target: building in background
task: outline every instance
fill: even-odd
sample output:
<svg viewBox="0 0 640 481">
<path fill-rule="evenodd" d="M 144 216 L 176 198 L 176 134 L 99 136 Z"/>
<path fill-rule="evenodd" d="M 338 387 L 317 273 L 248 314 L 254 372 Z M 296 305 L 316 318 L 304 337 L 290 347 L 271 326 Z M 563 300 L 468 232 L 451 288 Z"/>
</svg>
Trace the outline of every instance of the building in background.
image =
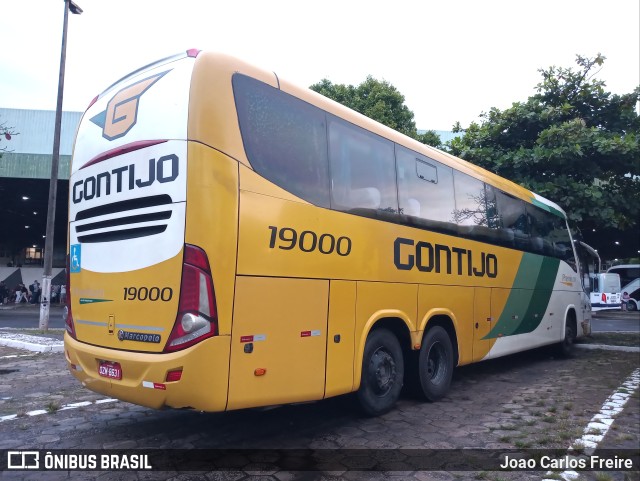
<svg viewBox="0 0 640 481">
<path fill-rule="evenodd" d="M 41 277 L 44 250 L 55 117 L 55 111 L 11 109 L 0 108 L 0 123 L 17 133 L 8 140 L 3 138 L 0 147 L 7 150 L 0 152 L 0 280 L 8 279 L 11 284 L 20 277 L 17 268 L 31 268 L 39 272 Z M 66 258 L 68 184 L 70 163 L 74 138 L 82 112 L 63 112 L 62 117 L 59 176 L 56 211 L 53 260 L 54 273 L 64 267 Z M 19 281 L 29 285 L 34 281 L 30 277 Z"/>
</svg>

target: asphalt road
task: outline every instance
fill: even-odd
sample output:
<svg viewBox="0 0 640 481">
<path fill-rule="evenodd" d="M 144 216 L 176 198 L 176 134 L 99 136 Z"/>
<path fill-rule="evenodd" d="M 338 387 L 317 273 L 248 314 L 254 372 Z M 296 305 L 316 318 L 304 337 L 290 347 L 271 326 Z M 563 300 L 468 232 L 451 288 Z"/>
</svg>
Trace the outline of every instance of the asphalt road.
<svg viewBox="0 0 640 481">
<path fill-rule="evenodd" d="M 594 313 L 592 324 L 592 330 L 595 332 L 640 332 L 640 312 L 623 312 L 619 310 L 607 310 Z M 12 307 L 0 306 L 0 328 L 4 327 L 19 328 L 39 328 L 39 309 L 35 306 L 28 306 Z M 64 328 L 63 313 L 63 307 L 59 306 L 52 306 L 50 310 L 50 317 L 49 328 Z"/>
<path fill-rule="evenodd" d="M 24 328 L 35 329 L 39 328 L 39 319 L 40 315 L 39 306 L 28 306 L 12 307 L 0 306 L 0 328 L 6 327 L 15 328 Z M 63 306 L 51 306 L 50 311 L 49 328 L 64 328 L 65 326 L 63 319 Z"/>
<path fill-rule="evenodd" d="M 640 312 L 625 312 L 618 310 L 605 310 L 594 313 L 592 321 L 592 332 L 640 332 Z"/>
</svg>

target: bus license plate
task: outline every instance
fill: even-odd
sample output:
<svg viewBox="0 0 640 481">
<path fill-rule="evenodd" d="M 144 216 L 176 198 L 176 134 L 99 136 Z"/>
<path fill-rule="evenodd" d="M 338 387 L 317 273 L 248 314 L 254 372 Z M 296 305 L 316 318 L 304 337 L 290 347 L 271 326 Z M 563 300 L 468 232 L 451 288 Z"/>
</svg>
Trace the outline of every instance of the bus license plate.
<svg viewBox="0 0 640 481">
<path fill-rule="evenodd" d="M 99 365 L 99 375 L 106 378 L 115 379 L 119 380 L 122 379 L 122 370 L 120 364 L 116 362 L 101 361 Z"/>
</svg>

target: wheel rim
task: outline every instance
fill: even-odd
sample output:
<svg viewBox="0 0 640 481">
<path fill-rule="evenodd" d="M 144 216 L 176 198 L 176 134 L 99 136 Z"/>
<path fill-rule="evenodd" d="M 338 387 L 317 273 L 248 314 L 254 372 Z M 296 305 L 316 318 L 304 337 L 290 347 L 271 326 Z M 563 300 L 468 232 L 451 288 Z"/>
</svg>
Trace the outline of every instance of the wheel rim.
<svg viewBox="0 0 640 481">
<path fill-rule="evenodd" d="M 439 384 L 444 380 L 447 371 L 446 364 L 446 352 L 444 346 L 438 342 L 431 346 L 428 352 L 426 365 L 427 379 L 433 384 Z"/>
<path fill-rule="evenodd" d="M 371 385 L 375 394 L 379 396 L 384 396 L 390 391 L 395 383 L 396 373 L 396 363 L 391 354 L 385 349 L 380 346 L 373 354 L 370 360 L 370 373 Z"/>
</svg>

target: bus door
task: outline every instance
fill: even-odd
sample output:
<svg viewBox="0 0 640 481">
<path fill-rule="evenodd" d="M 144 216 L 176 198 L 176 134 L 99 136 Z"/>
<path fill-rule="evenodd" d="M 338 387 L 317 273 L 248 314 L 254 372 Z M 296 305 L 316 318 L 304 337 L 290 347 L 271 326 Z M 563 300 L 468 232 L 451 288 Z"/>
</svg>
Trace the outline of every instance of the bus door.
<svg viewBox="0 0 640 481">
<path fill-rule="evenodd" d="M 230 367 L 228 409 L 234 409 L 322 399 L 324 395 L 329 281 L 323 280 L 238 276 L 236 282 Z"/>
</svg>

